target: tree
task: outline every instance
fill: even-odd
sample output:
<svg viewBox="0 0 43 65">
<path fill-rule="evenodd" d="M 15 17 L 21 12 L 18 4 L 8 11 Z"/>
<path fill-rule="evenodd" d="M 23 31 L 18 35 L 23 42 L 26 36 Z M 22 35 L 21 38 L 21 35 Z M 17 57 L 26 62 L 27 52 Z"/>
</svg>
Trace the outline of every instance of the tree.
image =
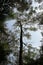
<svg viewBox="0 0 43 65">
<path fill-rule="evenodd" d="M 27 5 L 24 0 L 20 1 L 22 0 L 17 1 L 19 0 L 14 1 L 16 0 L 6 0 L 8 1 L 4 0 L 1 0 L 0 3 L 0 31 L 4 33 L 5 33 L 4 29 L 4 25 L 3 27 L 4 24 L 3 24 L 5 20 L 6 20 L 7 16 L 8 18 L 11 17 L 9 18 L 14 18 L 13 9 L 15 6 L 16 8 L 15 4 L 17 3 L 24 7 L 23 4 L 26 6 Z"/>
<path fill-rule="evenodd" d="M 30 44 L 26 47 L 28 48 L 24 50 L 26 51 L 23 52 L 23 64 L 25 65 L 29 65 L 27 64 L 32 65 L 32 64 L 35 65 L 36 56 L 38 55 L 37 52 L 38 51 L 39 53 L 39 49 L 32 47 L 32 45 Z"/>
<path fill-rule="evenodd" d="M 20 1 L 21 0 L 17 1 L 19 0 L 14 1 L 16 0 L 6 0 L 8 1 L 4 0 L 1 0 L 0 3 L 0 32 L 4 33 L 6 35 L 8 33 L 5 32 L 4 23 L 5 19 L 8 17 L 13 17 L 12 8 L 15 6 L 14 3 L 19 3 L 22 7 L 24 3 L 24 6 L 26 4 L 27 5 L 24 0 Z"/>
<path fill-rule="evenodd" d="M 34 0 L 39 3 L 43 1 L 41 0 Z"/>
<path fill-rule="evenodd" d="M 23 63 L 22 56 L 23 50 L 23 46 L 22 35 L 22 24 L 20 22 L 20 27 L 21 31 L 20 36 L 20 47 L 19 58 L 19 65 L 21 64 L 22 65 Z"/>
<path fill-rule="evenodd" d="M 5 63 L 3 64 L 7 63 L 7 55 L 9 55 L 10 51 L 11 53 L 8 41 L 8 37 L 2 33 L 0 31 L 0 64 L 1 64 Z"/>
<path fill-rule="evenodd" d="M 17 15 L 17 18 L 16 18 L 16 16 L 15 17 L 17 20 L 23 16 L 27 17 L 26 19 L 24 18 L 24 19 L 22 19 L 22 22 L 21 22 L 21 19 L 20 20 L 19 22 L 17 21 L 18 22 L 18 26 L 20 23 L 21 22 L 21 26 L 20 27 L 21 27 L 21 34 L 20 34 L 20 46 L 21 48 L 20 48 L 20 51 L 22 51 L 22 48 L 24 48 L 22 47 L 22 27 L 21 26 L 22 26 L 22 24 L 24 25 L 24 23 L 26 24 L 27 23 L 28 24 L 30 22 L 33 21 L 34 19 L 32 14 L 35 13 L 35 10 L 34 11 L 32 6 L 30 6 L 31 5 L 32 1 L 29 0 L 31 2 L 28 2 L 26 0 L 17 0 L 15 1 L 15 0 L 8 0 L 6 1 L 6 0 L 4 0 L 2 1 L 2 0 L 0 2 L 1 6 L 0 6 L 0 11 L 1 13 L 0 14 L 1 17 L 0 17 L 0 20 L 1 22 L 0 22 L 1 24 L 0 24 L 0 31 L 3 32 L 4 31 L 4 33 L 6 33 L 3 29 L 4 29 L 4 26 L 3 25 L 4 22 L 1 21 L 4 21 L 7 17 L 13 17 L 14 14 L 12 13 L 12 10 L 13 10 L 14 6 L 21 12 L 21 14 L 19 14 L 19 16 Z M 28 10 L 29 9 L 29 13 L 28 14 L 25 14 L 23 13 L 24 10 Z M 21 60 L 20 62 L 22 62 L 22 53 L 20 52 L 20 55 L 21 55 L 21 59 L 18 60 Z M 29 21 L 27 22 L 27 20 Z M 21 65 L 20 63 L 19 65 Z M 19 6 L 21 6 L 19 7 Z M 28 15 L 26 16 L 26 15 Z M 3 19 L 2 19 L 3 18 Z M 18 18 L 18 19 L 17 18 Z M 34 28 L 33 28 L 34 29 Z M 31 30 L 32 30 L 32 29 Z"/>
</svg>

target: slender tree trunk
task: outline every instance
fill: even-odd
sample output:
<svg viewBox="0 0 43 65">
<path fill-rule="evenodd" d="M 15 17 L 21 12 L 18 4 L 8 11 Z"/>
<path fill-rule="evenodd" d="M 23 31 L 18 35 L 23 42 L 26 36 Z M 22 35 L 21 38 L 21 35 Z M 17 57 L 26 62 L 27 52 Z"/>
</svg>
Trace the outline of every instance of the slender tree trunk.
<svg viewBox="0 0 43 65">
<path fill-rule="evenodd" d="M 20 27 L 21 31 L 20 36 L 20 47 L 19 58 L 19 65 L 23 65 L 22 54 L 23 50 L 22 52 L 23 48 L 23 44 L 22 39 L 22 26 L 20 22 Z"/>
</svg>

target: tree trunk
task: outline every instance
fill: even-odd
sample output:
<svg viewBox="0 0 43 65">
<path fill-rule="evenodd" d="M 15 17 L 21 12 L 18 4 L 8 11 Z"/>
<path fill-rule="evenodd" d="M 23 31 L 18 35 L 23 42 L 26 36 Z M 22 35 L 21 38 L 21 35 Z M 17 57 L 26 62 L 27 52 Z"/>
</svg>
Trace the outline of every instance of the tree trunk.
<svg viewBox="0 0 43 65">
<path fill-rule="evenodd" d="M 23 50 L 22 52 L 23 48 L 23 44 L 22 39 L 22 26 L 20 22 L 20 27 L 21 31 L 20 36 L 20 47 L 19 58 L 19 65 L 23 65 L 22 54 Z"/>
</svg>

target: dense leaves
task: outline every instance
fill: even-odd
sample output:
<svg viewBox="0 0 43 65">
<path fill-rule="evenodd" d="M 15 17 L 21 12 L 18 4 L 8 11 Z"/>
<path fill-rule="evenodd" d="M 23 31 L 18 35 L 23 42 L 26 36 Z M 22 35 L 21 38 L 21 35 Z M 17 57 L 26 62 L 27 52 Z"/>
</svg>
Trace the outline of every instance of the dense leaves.
<svg viewBox="0 0 43 65">
<path fill-rule="evenodd" d="M 24 64 L 24 65 L 32 65 L 33 64 L 33 65 L 42 65 L 43 64 L 43 47 L 42 46 L 40 52 L 42 52 L 42 53 L 39 53 L 40 55 L 38 55 L 39 56 L 39 58 L 36 58 L 37 55 L 37 53 L 35 53 L 35 51 L 32 51 L 33 47 L 30 46 L 27 46 L 28 50 L 23 51 L 23 48 L 24 48 L 23 45 L 24 43 L 23 43 L 22 33 L 25 35 L 23 36 L 24 37 L 24 36 L 27 36 L 27 38 L 29 38 L 29 33 L 28 34 L 24 34 L 24 29 L 22 28 L 23 27 L 24 23 L 27 23 L 28 24 L 29 22 L 31 22 L 31 21 L 33 22 L 38 20 L 40 24 L 43 24 L 43 13 L 40 15 L 39 16 L 36 15 L 36 11 L 33 8 L 32 6 L 30 6 L 32 4 L 32 0 L 0 0 L 0 63 L 3 63 L 3 61 L 6 61 L 7 58 L 7 55 L 9 55 L 10 52 L 10 48 L 11 48 L 14 54 L 15 57 L 19 58 L 19 62 L 18 63 L 19 63 L 19 65 L 23 65 Z M 14 18 L 14 13 L 15 13 L 15 11 L 13 11 L 14 7 L 17 8 L 17 10 L 19 13 L 16 13 L 15 19 L 17 20 L 17 24 L 20 29 L 19 31 L 21 30 L 21 32 L 19 32 L 21 34 L 19 35 L 19 39 L 17 39 L 17 35 L 19 33 L 15 34 L 15 29 L 14 29 L 14 35 L 13 34 L 10 34 L 10 36 L 8 35 L 8 32 L 6 31 L 6 27 L 4 26 L 5 21 L 10 18 L 11 19 L 11 18 Z M 35 27 L 31 27 L 27 29 L 31 30 L 31 31 L 36 31 L 37 29 Z M 22 12 L 27 11 L 29 10 L 29 13 L 26 14 L 26 12 L 25 13 Z M 35 0 L 40 3 L 42 0 Z M 19 45 L 17 45 L 18 43 L 20 44 L 20 48 L 19 48 Z M 35 17 L 33 17 L 33 15 L 36 15 L 36 18 Z M 17 52 L 15 52 L 15 49 L 17 50 Z M 26 28 L 25 28 L 25 31 L 26 31 Z M 11 35 L 13 35 L 13 36 L 11 37 Z M 10 47 L 9 47 L 9 44 L 10 44 Z M 13 44 L 13 47 L 12 47 L 12 44 Z M 20 20 L 19 22 L 18 20 Z M 18 41 L 20 41 L 19 43 Z M 15 37 L 16 37 L 16 40 Z M 22 13 L 20 14 L 20 13 Z M 26 18 L 26 17 L 28 17 Z M 16 28 L 18 28 L 16 27 Z M 8 36 L 6 37 L 6 36 Z M 11 38 L 9 39 L 9 38 Z M 12 39 L 14 39 L 12 40 Z M 11 41 L 9 42 L 9 41 Z M 25 49 L 27 49 L 25 48 Z M 26 52 L 26 51 L 28 51 Z M 18 56 L 20 56 L 18 57 Z M 23 18 L 24 17 L 24 18 Z M 26 21 L 26 22 L 25 21 Z M 28 22 L 27 22 L 28 21 Z M 19 27 L 20 26 L 20 27 Z M 34 49 L 35 50 L 35 49 Z M 38 50 L 39 51 L 39 50 Z M 20 51 L 20 52 L 19 51 Z M 19 53 L 18 52 L 19 52 Z M 35 59 L 34 58 L 35 58 Z M 17 61 L 18 61 L 18 60 Z"/>
</svg>

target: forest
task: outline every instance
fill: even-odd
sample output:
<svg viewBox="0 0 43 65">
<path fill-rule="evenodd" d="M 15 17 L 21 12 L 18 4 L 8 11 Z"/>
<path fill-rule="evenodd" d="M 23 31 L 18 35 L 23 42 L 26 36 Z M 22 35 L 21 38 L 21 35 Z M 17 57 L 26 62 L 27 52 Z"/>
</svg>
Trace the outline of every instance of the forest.
<svg viewBox="0 0 43 65">
<path fill-rule="evenodd" d="M 0 65 L 43 65 L 43 0 L 0 0 Z"/>
</svg>

